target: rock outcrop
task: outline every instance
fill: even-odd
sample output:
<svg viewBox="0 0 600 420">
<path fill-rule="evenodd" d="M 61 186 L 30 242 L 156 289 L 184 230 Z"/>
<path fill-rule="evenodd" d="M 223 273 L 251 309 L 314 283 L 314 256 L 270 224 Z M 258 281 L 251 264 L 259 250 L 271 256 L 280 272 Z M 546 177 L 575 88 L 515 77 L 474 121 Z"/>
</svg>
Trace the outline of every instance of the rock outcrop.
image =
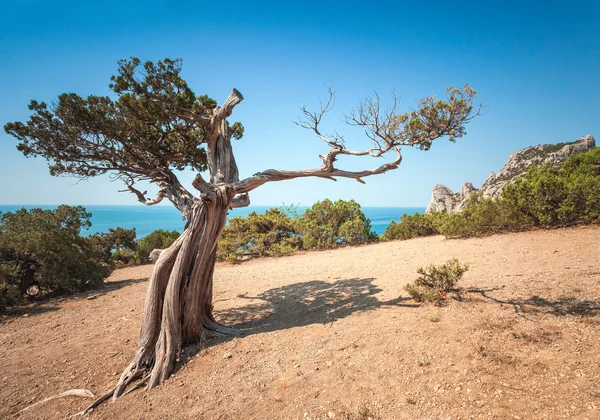
<svg viewBox="0 0 600 420">
<path fill-rule="evenodd" d="M 466 182 L 459 193 L 454 193 L 446 186 L 442 184 L 437 184 L 433 189 L 431 201 L 426 209 L 426 213 L 437 212 L 449 212 L 461 211 L 458 209 L 463 209 L 471 195 L 473 191 L 477 191 L 470 182 Z"/>
<path fill-rule="evenodd" d="M 531 166 L 545 164 L 558 165 L 562 163 L 572 154 L 586 151 L 596 146 L 593 136 L 589 135 L 570 143 L 551 144 L 534 146 L 511 153 L 505 166 L 497 173 L 492 172 L 483 184 L 479 190 L 485 198 L 500 198 L 504 184 L 511 182 L 518 176 L 525 174 Z M 431 201 L 427 208 L 426 213 L 439 211 L 446 212 L 457 212 L 463 210 L 472 193 L 477 191 L 470 182 L 466 182 L 459 193 L 454 193 L 447 187 L 441 184 L 436 185 L 433 189 Z"/>
</svg>

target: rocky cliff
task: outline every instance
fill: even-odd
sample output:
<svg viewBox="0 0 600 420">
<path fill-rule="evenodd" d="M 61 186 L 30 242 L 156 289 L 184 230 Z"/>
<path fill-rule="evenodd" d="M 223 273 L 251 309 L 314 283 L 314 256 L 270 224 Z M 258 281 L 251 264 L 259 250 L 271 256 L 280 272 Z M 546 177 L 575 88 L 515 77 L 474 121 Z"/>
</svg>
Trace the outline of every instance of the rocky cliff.
<svg viewBox="0 0 600 420">
<path fill-rule="evenodd" d="M 595 139 L 590 134 L 574 142 L 542 145 L 534 146 L 511 153 L 506 164 L 498 173 L 492 172 L 480 188 L 485 198 L 499 198 L 505 184 L 512 181 L 516 177 L 522 175 L 532 166 L 546 164 L 558 165 L 565 161 L 572 154 L 586 151 L 595 146 Z M 431 201 L 427 208 L 426 213 L 430 213 L 435 211 L 452 212 L 462 211 L 473 192 L 477 191 L 470 182 L 466 182 L 459 193 L 454 193 L 447 187 L 441 184 L 436 185 L 433 189 Z"/>
</svg>

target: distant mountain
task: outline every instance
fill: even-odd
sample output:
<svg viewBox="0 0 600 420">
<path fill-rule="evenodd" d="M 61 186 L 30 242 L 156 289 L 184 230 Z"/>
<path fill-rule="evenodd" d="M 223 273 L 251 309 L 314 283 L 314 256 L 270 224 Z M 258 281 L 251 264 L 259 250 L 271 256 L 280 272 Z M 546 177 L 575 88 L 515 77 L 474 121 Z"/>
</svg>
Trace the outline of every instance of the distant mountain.
<svg viewBox="0 0 600 420">
<path fill-rule="evenodd" d="M 541 145 L 530 147 L 511 153 L 506 164 L 498 173 L 492 172 L 479 190 L 473 187 L 472 182 L 466 182 L 460 192 L 454 193 L 443 184 L 438 184 L 433 188 L 431 201 L 426 210 L 426 214 L 437 211 L 446 212 L 457 212 L 463 210 L 472 193 L 476 191 L 482 191 L 484 198 L 500 198 L 504 184 L 511 182 L 518 176 L 525 174 L 532 165 L 540 165 L 548 163 L 552 165 L 561 165 L 571 154 L 583 152 L 595 147 L 595 140 L 590 134 L 573 142 Z"/>
</svg>

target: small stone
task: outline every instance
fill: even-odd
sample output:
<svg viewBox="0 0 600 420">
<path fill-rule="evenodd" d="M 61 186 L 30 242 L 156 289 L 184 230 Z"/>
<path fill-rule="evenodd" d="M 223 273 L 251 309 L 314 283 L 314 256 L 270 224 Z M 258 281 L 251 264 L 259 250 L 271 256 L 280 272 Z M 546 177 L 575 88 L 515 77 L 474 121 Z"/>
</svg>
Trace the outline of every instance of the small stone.
<svg viewBox="0 0 600 420">
<path fill-rule="evenodd" d="M 334 364 L 333 363 L 332 361 L 328 361 L 324 364 L 328 367 L 330 367 Z"/>
<path fill-rule="evenodd" d="M 232 354 L 230 353 L 224 353 L 223 358 L 226 359 L 230 359 L 232 358 Z"/>
<path fill-rule="evenodd" d="M 92 296 L 88 296 L 87 299 L 88 300 L 92 300 L 97 298 L 97 295 L 90 295 Z"/>
<path fill-rule="evenodd" d="M 327 414 L 327 417 L 330 418 L 335 418 L 335 414 L 331 411 L 330 410 Z"/>
</svg>

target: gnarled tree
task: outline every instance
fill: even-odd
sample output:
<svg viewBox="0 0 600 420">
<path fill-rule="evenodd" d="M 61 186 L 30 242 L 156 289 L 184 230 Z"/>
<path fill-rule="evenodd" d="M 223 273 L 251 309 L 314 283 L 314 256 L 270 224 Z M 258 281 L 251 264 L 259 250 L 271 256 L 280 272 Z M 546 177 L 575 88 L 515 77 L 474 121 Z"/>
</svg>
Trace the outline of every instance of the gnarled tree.
<svg viewBox="0 0 600 420">
<path fill-rule="evenodd" d="M 197 96 L 180 76 L 181 60 L 168 60 L 142 63 L 137 59 L 119 61 L 118 74 L 112 77 L 110 87 L 116 98 L 93 96 L 84 97 L 71 93 L 60 95 L 54 104 L 32 101 L 29 106 L 32 114 L 26 123 L 15 122 L 6 125 L 4 130 L 19 140 L 18 149 L 28 156 L 42 156 L 48 160 L 51 174 L 87 178 L 107 173 L 124 181 L 127 187 L 144 205 L 153 205 L 167 197 L 180 211 L 187 222 L 180 238 L 161 254 L 155 265 L 148 288 L 143 321 L 137 352 L 113 389 L 93 404 L 90 409 L 109 397 L 118 398 L 133 381 L 140 380 L 135 387 L 145 384 L 152 389 L 167 378 L 183 345 L 212 335 L 233 334 L 232 330 L 217 323 L 212 314 L 213 275 L 217 242 L 225 225 L 228 209 L 249 205 L 249 192 L 266 183 L 303 177 L 352 178 L 364 184 L 363 178 L 396 169 L 401 161 L 400 147 L 409 146 L 427 150 L 435 139 L 447 137 L 452 141 L 465 135 L 465 124 L 481 113 L 481 107 L 473 108 L 474 90 L 465 85 L 462 89 L 449 88 L 445 100 L 428 97 L 421 100 L 416 109 L 398 114 L 395 97 L 390 108 L 384 112 L 377 96 L 362 103 L 346 117 L 346 122 L 363 129 L 372 144 L 363 150 L 349 150 L 341 135 L 326 136 L 321 132 L 320 123 L 333 104 L 333 92 L 329 90 L 329 100 L 315 113 L 303 108 L 299 126 L 312 130 L 329 148 L 318 168 L 297 170 L 266 170 L 240 180 L 230 140 L 242 138 L 243 128 L 240 123 L 230 124 L 227 119 L 244 97 L 235 88 L 221 106 L 208 96 Z M 396 151 L 396 158 L 375 168 L 358 171 L 343 170 L 334 165 L 340 155 L 380 157 L 391 151 Z M 180 183 L 175 172 L 189 167 L 198 173 L 191 185 L 198 191 L 195 195 Z M 139 180 L 150 181 L 159 188 L 155 198 L 149 198 L 135 186 Z M 201 176 L 208 169 L 208 180 Z"/>
</svg>

